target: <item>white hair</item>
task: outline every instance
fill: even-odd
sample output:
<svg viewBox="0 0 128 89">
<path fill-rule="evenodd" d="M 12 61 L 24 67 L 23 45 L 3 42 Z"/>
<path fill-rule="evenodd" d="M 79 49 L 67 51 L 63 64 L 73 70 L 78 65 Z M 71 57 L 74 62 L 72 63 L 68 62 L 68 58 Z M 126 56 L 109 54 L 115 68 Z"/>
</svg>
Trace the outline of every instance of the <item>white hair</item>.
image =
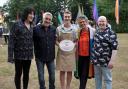
<svg viewBox="0 0 128 89">
<path fill-rule="evenodd" d="M 47 18 L 46 17 L 46 15 L 50 15 L 50 16 L 52 20 L 53 16 L 50 12 L 45 12 L 43 15 L 43 19 Z"/>
<path fill-rule="evenodd" d="M 98 19 L 98 23 L 99 21 L 99 20 L 103 19 L 103 20 L 107 21 L 107 18 L 104 16 L 100 16 Z"/>
</svg>

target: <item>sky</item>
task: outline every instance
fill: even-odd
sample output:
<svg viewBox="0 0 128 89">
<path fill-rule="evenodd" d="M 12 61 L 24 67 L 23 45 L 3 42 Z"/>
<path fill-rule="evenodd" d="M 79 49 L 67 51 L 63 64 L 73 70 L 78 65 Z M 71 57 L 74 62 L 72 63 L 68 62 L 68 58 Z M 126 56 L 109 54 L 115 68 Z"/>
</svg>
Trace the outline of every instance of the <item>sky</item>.
<svg viewBox="0 0 128 89">
<path fill-rule="evenodd" d="M 0 6 L 2 6 L 9 0 L 0 0 Z"/>
</svg>

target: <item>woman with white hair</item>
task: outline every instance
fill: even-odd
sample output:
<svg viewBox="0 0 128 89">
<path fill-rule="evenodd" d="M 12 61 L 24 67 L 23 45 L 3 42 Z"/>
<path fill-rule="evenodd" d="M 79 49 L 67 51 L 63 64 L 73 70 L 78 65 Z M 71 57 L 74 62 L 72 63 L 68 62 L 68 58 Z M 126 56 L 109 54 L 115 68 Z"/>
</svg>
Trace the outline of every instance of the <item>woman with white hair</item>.
<svg viewBox="0 0 128 89">
<path fill-rule="evenodd" d="M 89 76 L 90 62 L 90 54 L 93 42 L 94 33 L 95 31 L 91 28 L 93 27 L 89 26 L 88 22 L 88 18 L 84 15 L 80 16 L 79 16 L 77 20 L 80 27 L 80 30 L 78 32 L 78 51 L 77 49 L 78 53 L 78 74 L 80 83 L 79 88 L 80 89 L 85 89 L 86 87 L 87 81 L 89 77 L 92 78 L 90 77 L 94 77 L 93 76 Z"/>
</svg>

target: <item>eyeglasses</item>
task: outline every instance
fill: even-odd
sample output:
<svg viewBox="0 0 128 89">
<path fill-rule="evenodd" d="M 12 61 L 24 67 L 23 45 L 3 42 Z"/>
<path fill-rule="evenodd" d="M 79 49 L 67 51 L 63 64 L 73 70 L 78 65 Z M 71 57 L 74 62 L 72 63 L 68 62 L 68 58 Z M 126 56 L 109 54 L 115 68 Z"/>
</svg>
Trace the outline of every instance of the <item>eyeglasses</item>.
<svg viewBox="0 0 128 89">
<path fill-rule="evenodd" d="M 78 22 L 81 24 L 87 22 L 84 20 Z"/>
<path fill-rule="evenodd" d="M 47 20 L 51 21 L 51 18 L 45 18 L 45 20 Z"/>
</svg>

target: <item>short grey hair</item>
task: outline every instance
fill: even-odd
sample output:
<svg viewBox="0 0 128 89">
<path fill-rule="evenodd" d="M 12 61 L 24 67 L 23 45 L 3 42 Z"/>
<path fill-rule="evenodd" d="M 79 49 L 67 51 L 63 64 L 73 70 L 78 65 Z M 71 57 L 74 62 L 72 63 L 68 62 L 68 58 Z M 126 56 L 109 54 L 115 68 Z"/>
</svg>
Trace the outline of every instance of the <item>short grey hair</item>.
<svg viewBox="0 0 128 89">
<path fill-rule="evenodd" d="M 98 21 L 102 19 L 105 19 L 103 20 L 107 21 L 107 18 L 104 16 L 100 16 L 98 19 Z"/>
<path fill-rule="evenodd" d="M 77 19 L 84 19 L 88 21 L 88 18 L 84 15 L 79 16 Z"/>
<path fill-rule="evenodd" d="M 49 12 L 45 12 L 43 15 L 43 19 L 47 18 L 46 17 L 46 15 L 50 15 L 52 21 L 53 15 Z"/>
</svg>

